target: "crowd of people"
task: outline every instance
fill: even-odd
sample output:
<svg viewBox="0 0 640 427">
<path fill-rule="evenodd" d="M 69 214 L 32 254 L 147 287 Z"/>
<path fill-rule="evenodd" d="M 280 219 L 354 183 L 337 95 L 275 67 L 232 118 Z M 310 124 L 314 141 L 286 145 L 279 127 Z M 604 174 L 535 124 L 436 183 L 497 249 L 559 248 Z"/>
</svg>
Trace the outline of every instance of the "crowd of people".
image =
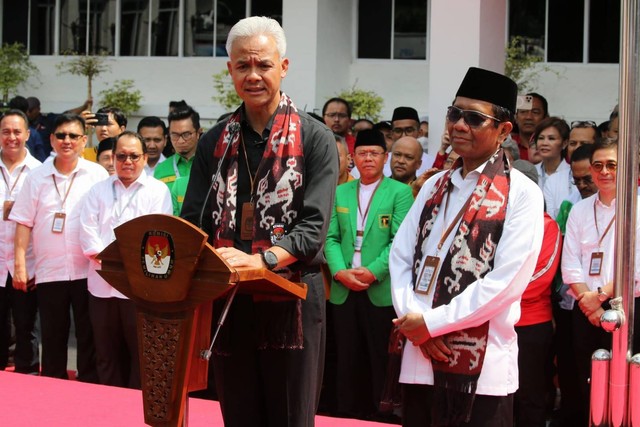
<svg viewBox="0 0 640 427">
<path fill-rule="evenodd" d="M 140 389 L 135 305 L 100 277 L 96 256 L 115 239 L 113 228 L 143 214 L 160 213 L 180 216 L 202 228 L 230 267 L 266 268 L 309 287 L 305 301 L 284 301 L 240 295 L 234 301 L 212 357 L 212 384 L 227 426 L 270 425 L 313 426 L 316 411 L 331 415 L 400 423 L 406 426 L 545 426 L 552 413 L 557 426 L 588 425 L 590 357 L 597 348 L 611 348 L 611 335 L 600 329 L 600 318 L 613 294 L 617 160 L 618 109 L 601 125 L 588 121 L 567 122 L 560 116 L 551 116 L 547 100 L 537 92 L 525 95 L 528 102 L 516 109 L 517 84 L 501 74 L 470 67 L 445 114 L 446 128 L 435 156 L 428 152 L 428 121 L 412 107 L 397 106 L 390 120 L 377 123 L 353 117 L 350 103 L 338 97 L 327 100 L 320 115 L 306 114 L 279 88 L 289 66 L 283 29 L 271 19 L 252 16 L 232 27 L 227 43 L 228 69 L 243 105 L 204 133 L 198 113 L 184 101 L 172 103 L 167 125 L 160 117 L 144 117 L 133 132 L 121 110 L 106 105 L 92 113 L 85 105 L 61 114 L 42 115 L 38 99 L 16 97 L 0 120 L 3 210 L 0 291 L 0 370 L 8 367 L 12 324 L 15 331 L 14 370 L 20 373 L 67 378 L 67 347 L 72 313 L 78 346 L 77 380 Z M 82 158 L 90 130 L 97 138 L 96 163 Z M 640 295 L 640 248 L 636 248 L 635 302 Z M 223 303 L 216 301 L 213 313 L 220 313 Z M 639 333 L 633 351 L 640 351 Z"/>
</svg>

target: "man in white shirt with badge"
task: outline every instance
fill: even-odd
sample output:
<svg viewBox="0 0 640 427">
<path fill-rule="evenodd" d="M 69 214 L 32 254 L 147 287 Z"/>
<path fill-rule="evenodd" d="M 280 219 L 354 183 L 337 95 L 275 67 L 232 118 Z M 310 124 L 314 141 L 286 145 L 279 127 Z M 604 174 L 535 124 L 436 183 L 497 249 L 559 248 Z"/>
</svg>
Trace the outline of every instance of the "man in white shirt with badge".
<svg viewBox="0 0 640 427">
<path fill-rule="evenodd" d="M 165 184 L 146 174 L 144 170 L 148 154 L 142 136 L 127 130 L 117 137 L 114 148 L 115 175 L 94 185 L 88 193 L 82 207 L 80 237 L 83 253 L 91 262 L 88 278 L 90 316 L 95 339 L 96 355 L 98 376 L 101 384 L 123 387 L 140 388 L 140 378 L 135 304 L 107 283 L 97 272 L 101 265 L 94 258 L 115 239 L 114 228 L 132 219 L 149 214 L 172 214 L 171 194 Z"/>
<path fill-rule="evenodd" d="M 532 275 L 541 246 L 543 231 L 543 197 L 539 188 L 517 170 L 510 170 L 506 156 L 500 146 L 512 130 L 511 118 L 516 105 L 517 85 L 510 79 L 494 72 L 470 67 L 447 113 L 446 122 L 452 147 L 460 156 L 451 169 L 435 175 L 425 183 L 394 239 L 389 261 L 394 306 L 398 315 L 394 322 L 408 341 L 404 349 L 400 378 L 403 388 L 403 426 L 449 425 L 513 427 L 513 393 L 518 389 L 517 338 L 514 326 L 520 315 L 520 298 Z"/>
<path fill-rule="evenodd" d="M 20 192 L 26 176 L 41 163 L 28 152 L 26 142 L 30 134 L 27 117 L 21 110 L 9 110 L 0 121 L 0 141 L 2 149 L 0 153 L 0 170 L 4 182 L 0 186 L 0 195 L 3 201 L 3 217 L 0 223 L 0 266 L 0 326 L 0 371 L 7 367 L 10 335 L 6 326 L 11 312 L 15 330 L 16 339 L 14 357 L 15 371 L 20 373 L 39 374 L 39 358 L 38 341 L 35 329 L 37 309 L 37 299 L 33 279 L 35 262 L 30 244 L 27 253 L 27 267 L 29 282 L 26 291 L 19 291 L 13 287 L 12 276 L 14 269 L 14 237 L 16 224 L 8 218 L 17 194 Z"/>
<path fill-rule="evenodd" d="M 613 294 L 615 271 L 614 255 L 615 247 L 615 227 L 617 172 L 617 141 L 603 140 L 594 144 L 591 156 L 591 173 L 592 179 L 598 189 L 598 193 L 577 202 L 572 208 L 567 219 L 561 267 L 563 282 L 569 285 L 569 291 L 577 300 L 572 312 L 572 343 L 574 354 L 574 361 L 578 377 L 578 391 L 579 417 L 575 425 L 586 425 L 589 421 L 591 355 L 599 348 L 609 349 L 611 345 L 611 334 L 600 328 L 600 317 L 609 306 L 609 300 Z M 635 297 L 640 296 L 640 240 L 636 239 L 635 282 Z M 640 220 L 636 225 L 636 233 L 640 233 Z"/>
<path fill-rule="evenodd" d="M 42 337 L 42 376 L 67 379 L 67 349 L 70 324 L 70 307 L 73 311 L 77 342 L 77 379 L 86 382 L 97 382 L 94 345 L 88 310 L 87 274 L 89 265 L 82 252 L 79 239 L 80 216 L 80 201 L 94 184 L 107 178 L 109 173 L 101 166 L 80 157 L 86 143 L 85 122 L 79 115 L 64 114 L 57 117 L 51 139 L 56 155 L 54 159 L 33 170 L 26 178 L 22 189 L 16 200 L 9 218 L 17 223 L 15 235 L 15 271 L 13 282 L 15 289 L 27 290 L 28 277 L 26 255 L 29 241 L 32 237 L 35 259 L 35 282 L 37 290 Z"/>
</svg>

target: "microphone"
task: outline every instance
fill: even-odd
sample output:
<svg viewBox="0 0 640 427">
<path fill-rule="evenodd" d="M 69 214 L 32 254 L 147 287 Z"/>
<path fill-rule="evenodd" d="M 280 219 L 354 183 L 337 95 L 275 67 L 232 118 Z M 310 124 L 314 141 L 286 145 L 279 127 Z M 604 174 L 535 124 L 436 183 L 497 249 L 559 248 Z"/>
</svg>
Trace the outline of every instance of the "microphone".
<svg viewBox="0 0 640 427">
<path fill-rule="evenodd" d="M 227 153 L 232 143 L 236 136 L 241 130 L 241 125 L 237 122 L 229 124 L 229 134 L 228 143 L 223 153 L 218 162 L 216 171 L 212 178 L 211 184 L 205 197 L 199 217 L 198 228 L 203 229 L 202 226 L 204 212 L 206 207 L 212 190 L 220 175 L 222 162 L 226 156 Z"/>
</svg>

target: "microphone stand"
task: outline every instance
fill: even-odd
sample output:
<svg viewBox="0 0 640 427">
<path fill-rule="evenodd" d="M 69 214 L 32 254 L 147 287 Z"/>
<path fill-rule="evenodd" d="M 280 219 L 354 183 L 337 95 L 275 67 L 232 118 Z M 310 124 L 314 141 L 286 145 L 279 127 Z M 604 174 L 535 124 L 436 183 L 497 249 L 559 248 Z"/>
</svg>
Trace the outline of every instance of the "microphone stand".
<svg viewBox="0 0 640 427">
<path fill-rule="evenodd" d="M 202 224 L 205 208 L 213 188 L 216 184 L 220 175 L 222 162 L 224 159 L 235 137 L 241 130 L 240 124 L 236 122 L 231 124 L 229 128 L 230 137 L 228 139 L 228 143 L 222 156 L 218 161 L 217 170 L 212 178 L 212 182 L 205 198 L 199 219 L 199 228 L 202 229 Z M 212 350 L 218 335 L 224 323 L 232 303 L 238 291 L 239 285 L 236 285 L 231 291 L 226 298 L 224 307 L 219 319 L 211 342 L 209 348 L 201 351 L 200 358 L 209 361 L 212 355 Z"/>
</svg>

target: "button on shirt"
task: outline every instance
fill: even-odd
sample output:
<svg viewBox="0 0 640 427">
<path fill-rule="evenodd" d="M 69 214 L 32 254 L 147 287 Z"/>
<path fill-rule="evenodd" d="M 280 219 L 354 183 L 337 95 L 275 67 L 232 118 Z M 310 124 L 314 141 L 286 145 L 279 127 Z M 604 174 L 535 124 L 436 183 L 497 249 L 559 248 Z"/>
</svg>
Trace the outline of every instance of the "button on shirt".
<svg viewBox="0 0 640 427">
<path fill-rule="evenodd" d="M 503 234 L 497 246 L 493 269 L 468 287 L 448 304 L 432 309 L 433 291 L 426 295 L 415 293 L 412 276 L 414 250 L 416 242 L 419 219 L 426 201 L 430 197 L 435 184 L 442 174 L 430 178 L 423 187 L 395 237 L 391 251 L 389 262 L 393 303 L 399 317 L 411 312 L 422 314 L 430 334 L 434 337 L 480 325 L 489 320 L 488 340 L 485 359 L 478 382 L 477 394 L 502 396 L 515 392 L 518 387 L 517 340 L 514 325 L 520 316 L 520 298 L 533 273 L 542 242 L 543 228 L 543 194 L 536 185 L 517 170 L 512 170 Z M 435 255 L 437 246 L 446 228 L 455 217 L 473 191 L 485 163 L 462 179 L 460 168 L 451 177 L 452 188 L 445 198 L 449 198 L 446 216 L 444 212 L 445 200 L 441 205 L 430 234 L 425 243 L 424 255 Z M 404 349 L 400 379 L 400 383 L 433 385 L 433 371 L 430 360 L 425 358 L 418 347 L 408 344 Z M 442 263 L 457 231 L 455 227 L 438 253 Z"/>
<path fill-rule="evenodd" d="M 33 229 L 31 234 L 34 245 L 36 284 L 55 281 L 67 281 L 87 278 L 89 264 L 82 252 L 79 239 L 80 221 L 80 202 L 94 184 L 107 178 L 108 172 L 100 165 L 80 158 L 74 171 L 67 176 L 59 173 L 52 160 L 35 169 L 26 177 L 22 190 L 17 197 L 9 219 Z M 61 201 L 70 185 L 71 187 L 63 209 L 66 215 L 63 233 L 53 233 L 52 228 L 55 214 L 62 211 Z"/>
<path fill-rule="evenodd" d="M 19 194 L 26 177 L 33 169 L 42 164 L 25 149 L 26 156 L 21 163 L 15 165 L 11 174 L 0 156 L 0 167 L 6 181 L 0 182 L 0 197 L 2 201 L 11 200 L 15 201 L 16 194 Z M 0 287 L 5 287 L 8 273 L 13 274 L 14 268 L 14 242 L 16 222 L 8 220 L 6 221 L 0 220 L 0 249 L 0 265 L 4 266 L 0 271 Z M 27 272 L 30 279 L 34 276 L 35 260 L 31 241 L 27 250 L 26 260 Z"/>
<path fill-rule="evenodd" d="M 115 240 L 114 228 L 132 219 L 149 214 L 172 214 L 171 196 L 169 190 L 165 184 L 149 176 L 143 171 L 136 181 L 126 188 L 116 175 L 93 186 L 88 193 L 82 207 L 80 237 L 83 253 L 90 261 L 90 269 L 88 275 L 88 290 L 94 296 L 102 298 L 116 297 L 121 298 L 127 298 L 111 286 L 96 272 L 101 266 L 93 257 Z"/>
<path fill-rule="evenodd" d="M 571 210 L 567 221 L 562 258 L 562 272 L 563 282 L 568 284 L 579 283 L 585 283 L 590 290 L 594 291 L 614 280 L 615 270 L 614 258 L 615 238 L 615 221 L 599 247 L 598 242 L 615 214 L 616 206 L 615 199 L 609 207 L 600 202 L 597 193 L 576 203 Z M 640 239 L 636 239 L 635 280 L 635 297 L 640 296 Z M 602 252 L 603 256 L 600 274 L 594 276 L 588 275 L 593 252 Z M 640 221 L 636 222 L 636 235 L 640 237 Z M 594 203 L 596 208 L 597 229 L 594 221 Z M 640 205 L 637 206 L 637 216 L 640 220 Z M 571 289 L 567 292 L 575 296 Z"/>
</svg>

